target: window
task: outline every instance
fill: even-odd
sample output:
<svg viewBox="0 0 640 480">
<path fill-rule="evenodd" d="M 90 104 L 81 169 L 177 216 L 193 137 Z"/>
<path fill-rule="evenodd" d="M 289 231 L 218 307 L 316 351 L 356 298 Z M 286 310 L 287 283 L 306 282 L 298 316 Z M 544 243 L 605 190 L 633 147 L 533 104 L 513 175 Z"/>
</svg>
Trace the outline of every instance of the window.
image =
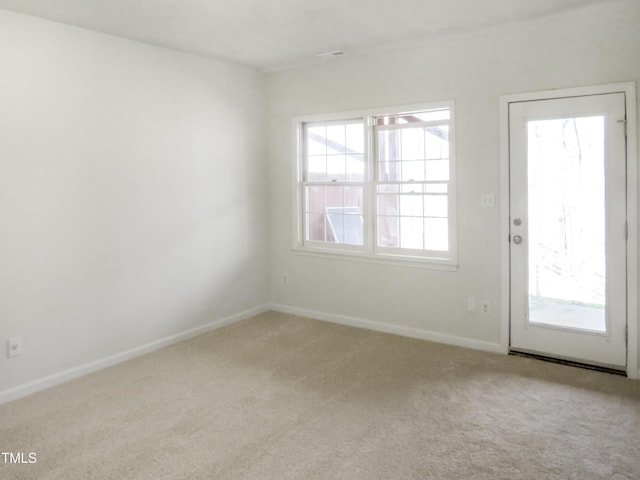
<svg viewBox="0 0 640 480">
<path fill-rule="evenodd" d="M 362 120 L 344 122 L 304 124 L 305 166 L 304 198 L 305 202 L 305 244 L 312 244 L 317 242 L 350 245 L 364 246 L 364 238 L 363 205 L 365 182 L 364 128 Z"/>
<path fill-rule="evenodd" d="M 388 260 L 417 261 L 442 264 L 455 264 L 455 205 L 453 141 L 453 103 L 449 102 L 420 108 L 407 108 L 320 117 L 296 119 L 299 151 L 298 207 L 298 247 L 304 251 L 354 255 Z"/>
</svg>

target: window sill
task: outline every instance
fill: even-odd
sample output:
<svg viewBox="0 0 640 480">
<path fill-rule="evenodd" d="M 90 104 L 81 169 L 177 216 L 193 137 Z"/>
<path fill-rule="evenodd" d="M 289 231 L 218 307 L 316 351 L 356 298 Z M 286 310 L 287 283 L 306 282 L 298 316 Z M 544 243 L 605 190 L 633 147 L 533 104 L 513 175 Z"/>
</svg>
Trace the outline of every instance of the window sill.
<svg viewBox="0 0 640 480">
<path fill-rule="evenodd" d="M 337 260 L 349 261 L 414 268 L 447 271 L 457 271 L 458 265 L 450 260 L 445 259 L 422 257 L 408 257 L 386 254 L 379 254 L 373 255 L 348 251 L 321 249 L 305 247 L 296 247 L 292 249 L 294 254 L 298 255 Z"/>
</svg>

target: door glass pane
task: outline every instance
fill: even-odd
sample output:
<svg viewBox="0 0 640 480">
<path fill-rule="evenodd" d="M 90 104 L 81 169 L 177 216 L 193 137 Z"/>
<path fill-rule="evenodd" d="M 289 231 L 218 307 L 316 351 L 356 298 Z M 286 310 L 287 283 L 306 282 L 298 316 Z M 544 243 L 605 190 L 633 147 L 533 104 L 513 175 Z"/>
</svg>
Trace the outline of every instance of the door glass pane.
<svg viewBox="0 0 640 480">
<path fill-rule="evenodd" d="M 529 267 L 529 322 L 602 332 L 606 331 L 605 310 L 605 267 L 605 195 L 604 172 L 604 116 L 593 116 L 533 121 L 528 121 L 528 239 Z"/>
</svg>

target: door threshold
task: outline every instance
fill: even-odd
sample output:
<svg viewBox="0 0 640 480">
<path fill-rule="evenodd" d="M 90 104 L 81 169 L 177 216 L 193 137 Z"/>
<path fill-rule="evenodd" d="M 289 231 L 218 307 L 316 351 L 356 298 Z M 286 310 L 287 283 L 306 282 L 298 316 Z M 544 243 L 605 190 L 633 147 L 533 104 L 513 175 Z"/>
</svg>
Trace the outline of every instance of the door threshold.
<svg viewBox="0 0 640 480">
<path fill-rule="evenodd" d="M 552 363 L 564 365 L 607 373 L 627 377 L 627 372 L 618 368 L 589 364 L 576 361 L 542 355 L 525 351 L 509 349 L 509 355 L 532 358 Z"/>
</svg>

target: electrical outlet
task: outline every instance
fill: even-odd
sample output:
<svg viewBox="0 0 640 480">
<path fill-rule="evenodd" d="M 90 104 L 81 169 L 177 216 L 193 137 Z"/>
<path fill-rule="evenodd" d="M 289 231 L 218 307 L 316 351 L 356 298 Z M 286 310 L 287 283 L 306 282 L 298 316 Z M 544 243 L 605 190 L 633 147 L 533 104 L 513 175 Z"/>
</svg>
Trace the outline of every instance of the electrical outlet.
<svg viewBox="0 0 640 480">
<path fill-rule="evenodd" d="M 8 356 L 9 358 L 18 356 L 22 354 L 22 337 L 10 337 L 7 342 Z"/>
<path fill-rule="evenodd" d="M 490 301 L 488 300 L 482 300 L 480 303 L 480 313 L 486 315 L 490 313 Z"/>
</svg>

